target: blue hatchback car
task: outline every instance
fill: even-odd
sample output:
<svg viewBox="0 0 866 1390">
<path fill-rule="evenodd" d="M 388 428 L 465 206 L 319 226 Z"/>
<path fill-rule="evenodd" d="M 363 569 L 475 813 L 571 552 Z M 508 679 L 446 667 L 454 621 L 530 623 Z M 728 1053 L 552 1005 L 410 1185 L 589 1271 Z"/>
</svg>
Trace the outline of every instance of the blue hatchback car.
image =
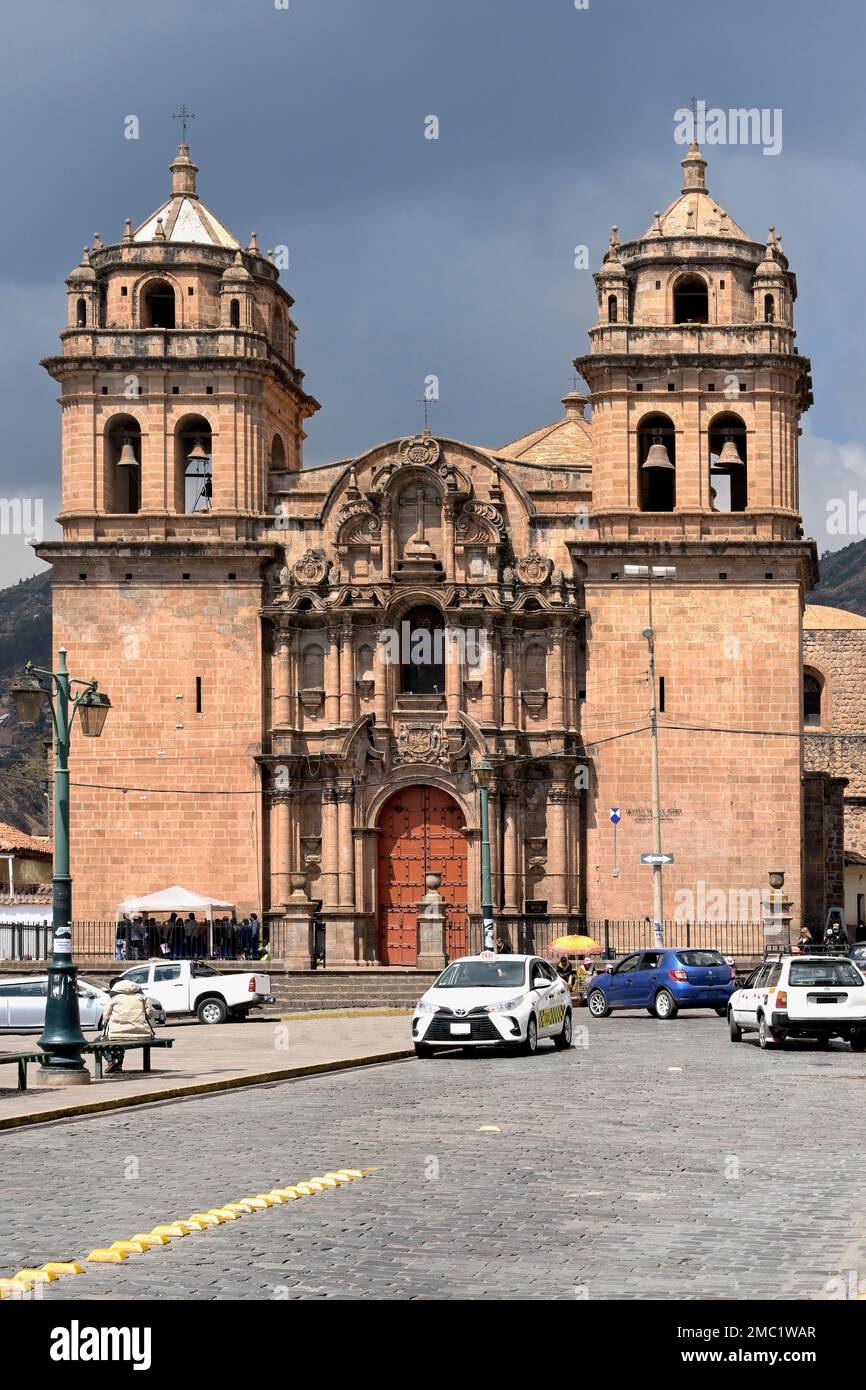
<svg viewBox="0 0 866 1390">
<path fill-rule="evenodd" d="M 734 973 L 719 951 L 702 948 L 646 950 L 629 955 L 611 970 L 593 977 L 587 997 L 588 1008 L 594 1017 L 606 1017 L 612 1010 L 644 1008 L 652 1015 L 665 1020 L 674 1018 L 681 1008 L 711 1008 L 722 1017 L 726 1015 L 728 999 L 735 989 Z"/>
</svg>

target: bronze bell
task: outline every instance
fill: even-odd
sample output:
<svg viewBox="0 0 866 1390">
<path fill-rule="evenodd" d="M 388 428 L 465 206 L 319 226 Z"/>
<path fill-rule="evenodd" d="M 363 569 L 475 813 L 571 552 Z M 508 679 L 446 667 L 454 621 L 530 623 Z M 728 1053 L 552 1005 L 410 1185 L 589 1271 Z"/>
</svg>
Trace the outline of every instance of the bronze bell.
<svg viewBox="0 0 866 1390">
<path fill-rule="evenodd" d="M 642 467 L 644 469 L 663 469 L 673 471 L 674 467 L 662 438 L 661 434 L 657 434 L 648 452 Z"/>
<path fill-rule="evenodd" d="M 743 466 L 743 461 L 739 454 L 736 443 L 730 434 L 726 440 L 719 455 L 717 465 L 718 469 L 734 466 Z"/>
<path fill-rule="evenodd" d="M 139 462 L 136 456 L 133 444 L 130 436 L 125 436 L 120 455 L 117 461 L 117 467 L 137 467 Z"/>
<path fill-rule="evenodd" d="M 205 450 L 201 439 L 200 438 L 195 441 L 195 443 L 188 455 L 188 462 L 207 462 L 209 458 L 209 454 Z"/>
</svg>

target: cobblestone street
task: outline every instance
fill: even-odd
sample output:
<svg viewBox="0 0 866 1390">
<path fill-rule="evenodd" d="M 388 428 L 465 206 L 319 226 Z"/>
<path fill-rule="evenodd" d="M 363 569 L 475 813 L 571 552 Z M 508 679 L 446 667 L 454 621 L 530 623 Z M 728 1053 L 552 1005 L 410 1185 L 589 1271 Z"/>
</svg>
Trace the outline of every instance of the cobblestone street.
<svg viewBox="0 0 866 1390">
<path fill-rule="evenodd" d="M 3 1140 L 3 1275 L 48 1260 L 68 1260 L 168 1220 L 347 1165 L 378 1168 L 367 1180 L 260 1213 L 48 1286 L 46 1299 L 217 1298 L 644 1297 L 675 1299 L 827 1298 L 827 1282 L 849 1270 L 866 1271 L 866 1219 L 852 1200 L 865 1134 L 866 1059 L 837 1044 L 825 1054 L 805 1044 L 763 1054 L 752 1042 L 731 1046 L 724 1021 L 708 1014 L 685 1015 L 668 1025 L 638 1014 L 591 1020 L 582 1012 L 574 1050 L 560 1054 L 544 1043 L 535 1059 L 479 1054 L 411 1061 L 10 1132 Z"/>
</svg>

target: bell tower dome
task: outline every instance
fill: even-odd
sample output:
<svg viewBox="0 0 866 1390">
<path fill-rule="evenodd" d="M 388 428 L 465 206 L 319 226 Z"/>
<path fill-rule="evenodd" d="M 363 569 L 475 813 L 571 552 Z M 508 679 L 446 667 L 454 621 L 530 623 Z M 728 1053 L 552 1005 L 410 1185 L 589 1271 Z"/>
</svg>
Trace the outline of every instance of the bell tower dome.
<svg viewBox="0 0 866 1390">
<path fill-rule="evenodd" d="M 278 268 L 252 237 L 245 248 L 199 197 L 196 167 L 184 142 L 171 166 L 171 195 L 135 229 L 128 219 L 118 242 L 105 245 L 97 236 L 67 281 L 69 307 L 61 354 L 43 363 L 62 388 L 62 504 L 60 520 L 66 539 L 96 541 L 143 535 L 150 540 L 215 536 L 254 540 L 266 529 L 286 473 L 301 468 L 305 420 L 318 409 L 296 364 L 292 296 L 280 285 Z"/>
<path fill-rule="evenodd" d="M 773 228 L 766 244 L 753 241 L 716 201 L 706 187 L 706 159 L 694 142 L 684 156 L 682 191 L 637 240 L 620 243 L 616 231 L 597 275 L 598 321 L 590 331 L 590 352 L 574 363 L 590 386 L 593 411 L 593 518 L 601 537 L 679 539 L 741 537 L 795 539 L 800 535 L 797 452 L 800 417 L 812 401 L 809 361 L 796 352 L 792 312 L 797 286 Z"/>
</svg>

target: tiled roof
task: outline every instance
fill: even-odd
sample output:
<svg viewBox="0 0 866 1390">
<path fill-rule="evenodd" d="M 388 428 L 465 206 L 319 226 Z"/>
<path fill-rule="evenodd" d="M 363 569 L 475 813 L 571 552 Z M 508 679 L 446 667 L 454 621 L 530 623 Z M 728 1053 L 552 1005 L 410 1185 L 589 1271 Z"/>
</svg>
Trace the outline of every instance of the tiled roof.
<svg viewBox="0 0 866 1390">
<path fill-rule="evenodd" d="M 538 429 L 491 452 L 506 459 L 539 465 L 562 465 L 589 464 L 592 460 L 592 444 L 591 425 L 574 405 L 568 403 L 566 416 L 558 421 Z"/>
<path fill-rule="evenodd" d="M 866 617 L 850 611 L 830 606 L 818 604 L 806 604 L 803 619 L 803 626 L 804 630 L 816 629 L 821 630 L 839 630 L 862 629 L 866 628 Z"/>
<path fill-rule="evenodd" d="M 0 822 L 0 853 L 7 854 L 19 854 L 24 856 L 51 859 L 53 852 L 53 847 L 50 839 L 33 836 L 7 823 Z"/>
<path fill-rule="evenodd" d="M 237 250 L 241 249 L 238 241 L 200 201 L 197 197 L 190 197 L 183 194 L 174 194 L 144 221 L 133 234 L 135 243 L 152 242 L 156 239 L 158 218 L 162 220 L 162 228 L 166 242 L 213 245 Z"/>
</svg>

